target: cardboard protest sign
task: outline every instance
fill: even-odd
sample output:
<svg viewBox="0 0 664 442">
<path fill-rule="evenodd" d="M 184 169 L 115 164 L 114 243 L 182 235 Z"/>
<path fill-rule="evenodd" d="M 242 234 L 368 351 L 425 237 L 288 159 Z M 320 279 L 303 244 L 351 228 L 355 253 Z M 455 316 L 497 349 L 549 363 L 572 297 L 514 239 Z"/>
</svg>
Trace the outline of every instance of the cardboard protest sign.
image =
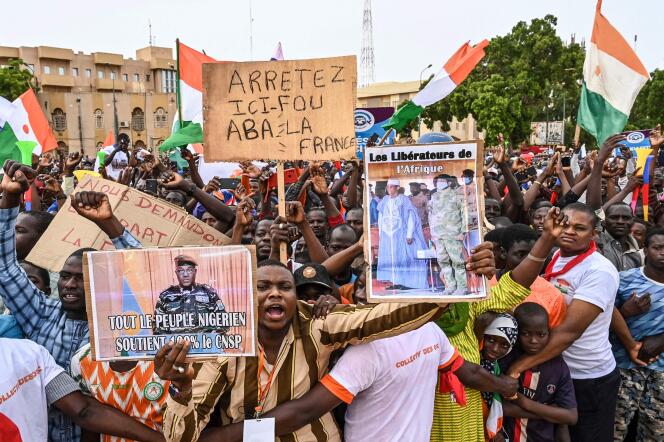
<svg viewBox="0 0 664 442">
<path fill-rule="evenodd" d="M 186 245 L 202 245 L 211 246 L 229 244 L 230 238 L 187 213 L 181 208 L 124 185 L 92 176 L 86 174 L 75 189 L 75 193 L 82 191 L 92 191 L 103 192 L 108 196 L 114 213 L 120 221 L 144 247 L 162 247 Z M 64 263 L 69 255 L 80 248 L 91 247 L 100 250 L 115 250 L 112 242 L 95 224 L 77 214 L 68 200 L 56 216 L 26 259 L 38 266 L 57 272 L 61 270 Z"/>
<path fill-rule="evenodd" d="M 232 161 L 262 159 L 268 160 L 340 160 L 354 157 L 356 149 L 353 115 L 356 92 L 356 58 L 352 56 L 318 59 L 258 62 L 215 63 L 203 65 L 204 107 L 204 141 L 206 161 Z"/>
<path fill-rule="evenodd" d="M 486 298 L 486 280 L 464 269 L 471 250 L 481 242 L 483 212 L 482 175 L 483 145 L 481 141 L 469 141 L 423 145 L 406 145 L 383 148 L 366 148 L 365 153 L 365 206 L 369 223 L 368 255 L 371 266 L 367 285 L 369 301 L 374 302 L 399 302 L 422 301 L 462 302 Z"/>
<path fill-rule="evenodd" d="M 254 247 L 226 246 L 222 247 L 203 247 L 152 249 L 138 249 L 104 252 L 88 252 L 85 257 L 84 269 L 87 309 L 93 353 L 97 361 L 152 359 L 158 350 L 169 341 L 188 340 L 191 344 L 189 356 L 201 358 L 218 356 L 255 356 L 257 302 L 254 277 L 255 253 Z"/>
<path fill-rule="evenodd" d="M 376 144 L 385 134 L 386 130 L 382 127 L 390 118 L 394 113 L 394 107 L 380 107 L 376 108 L 359 108 L 355 110 L 354 117 L 355 130 L 357 142 L 357 158 L 362 160 L 365 147 L 372 136 L 376 136 Z M 389 145 L 394 143 L 395 134 L 393 130 L 383 143 L 383 145 Z"/>
</svg>

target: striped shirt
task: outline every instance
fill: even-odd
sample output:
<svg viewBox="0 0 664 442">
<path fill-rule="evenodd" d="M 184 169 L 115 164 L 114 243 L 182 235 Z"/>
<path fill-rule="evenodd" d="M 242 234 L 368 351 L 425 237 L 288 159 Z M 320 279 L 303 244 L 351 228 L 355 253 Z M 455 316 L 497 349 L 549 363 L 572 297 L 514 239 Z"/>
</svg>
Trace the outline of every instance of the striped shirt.
<svg viewBox="0 0 664 442">
<path fill-rule="evenodd" d="M 627 318 L 626 322 L 634 339 L 641 340 L 645 337 L 664 333 L 664 285 L 647 277 L 642 267 L 620 272 L 620 283 L 616 299 L 616 306 L 621 307 L 631 296 L 634 291 L 639 297 L 649 293 L 651 297 L 651 308 L 645 313 Z M 624 369 L 635 367 L 622 345 L 613 337 L 613 351 L 618 367 Z M 664 372 L 664 358 L 660 358 L 647 367 L 653 370 Z"/>
<path fill-rule="evenodd" d="M 263 405 L 263 411 L 267 412 L 279 405 L 302 396 L 327 373 L 330 356 L 333 351 L 354 344 L 364 343 L 414 330 L 438 316 L 442 310 L 435 304 L 409 304 L 389 303 L 361 306 L 350 305 L 338 306 L 323 320 L 312 320 L 312 305 L 298 301 L 297 310 L 287 334 L 282 343 L 274 368 L 272 382 Z M 259 362 L 257 357 L 219 357 L 215 362 L 194 363 L 195 374 L 191 399 L 187 402 L 175 400 L 169 396 L 164 417 L 164 434 L 167 441 L 196 441 L 208 421 L 215 406 L 219 402 L 222 426 L 253 418 L 258 399 L 258 368 Z M 319 419 L 293 433 L 276 439 L 289 442 L 340 441 L 340 434 L 330 413 L 326 413 Z M 262 370 L 261 387 L 266 388 L 267 376 Z"/>
</svg>

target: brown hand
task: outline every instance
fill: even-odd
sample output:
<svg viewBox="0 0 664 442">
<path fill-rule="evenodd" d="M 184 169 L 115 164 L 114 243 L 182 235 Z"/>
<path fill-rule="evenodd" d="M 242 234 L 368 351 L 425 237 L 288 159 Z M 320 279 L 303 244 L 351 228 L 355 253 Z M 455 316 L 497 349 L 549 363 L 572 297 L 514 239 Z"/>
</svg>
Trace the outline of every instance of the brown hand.
<svg viewBox="0 0 664 442">
<path fill-rule="evenodd" d="M 170 342 L 164 345 L 157 353 L 154 358 L 155 371 L 161 379 L 171 381 L 175 387 L 181 390 L 186 390 L 191 388 L 192 381 L 194 377 L 194 370 L 192 366 L 186 363 L 186 360 L 190 345 L 188 341 L 180 341 L 177 343 Z M 183 369 L 182 373 L 177 369 L 179 366 Z"/>
<path fill-rule="evenodd" d="M 302 224 L 305 220 L 304 210 L 302 204 L 298 201 L 290 201 L 286 203 L 287 221 L 296 224 Z"/>
<path fill-rule="evenodd" d="M 477 274 L 491 278 L 496 274 L 495 260 L 493 252 L 493 243 L 487 241 L 482 243 L 472 250 L 470 260 L 466 265 L 466 270 L 475 272 Z"/>
<path fill-rule="evenodd" d="M 113 212 L 107 195 L 101 192 L 81 191 L 71 196 L 71 204 L 78 214 L 92 222 L 99 223 L 113 219 Z"/>
<path fill-rule="evenodd" d="M 27 191 L 30 185 L 30 181 L 36 178 L 36 171 L 31 168 L 13 160 L 6 160 L 3 167 L 4 173 L 1 185 L 3 193 L 14 194 L 19 195 Z"/>
</svg>

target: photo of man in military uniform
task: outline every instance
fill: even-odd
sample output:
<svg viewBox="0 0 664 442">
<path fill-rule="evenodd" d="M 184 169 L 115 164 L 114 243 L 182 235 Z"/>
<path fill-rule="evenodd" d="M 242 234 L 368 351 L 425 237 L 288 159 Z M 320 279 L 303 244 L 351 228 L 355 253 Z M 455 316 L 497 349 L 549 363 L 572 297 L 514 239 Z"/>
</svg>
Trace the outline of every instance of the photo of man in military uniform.
<svg viewBox="0 0 664 442">
<path fill-rule="evenodd" d="M 467 290 L 467 284 L 464 254 L 464 243 L 465 235 L 468 230 L 468 219 L 465 212 L 464 196 L 460 194 L 456 178 L 446 174 L 437 175 L 433 180 L 436 190 L 432 195 L 429 204 L 429 224 L 433 243 L 435 247 L 436 258 L 440 268 L 440 276 L 445 286 L 443 294 L 455 296 L 465 295 Z"/>
<path fill-rule="evenodd" d="M 154 311 L 154 315 L 169 314 L 194 313 L 195 321 L 193 327 L 160 327 L 154 326 L 154 334 L 200 333 L 213 332 L 224 333 L 229 329 L 216 327 L 199 325 L 198 314 L 217 313 L 225 312 L 225 306 L 214 289 L 206 284 L 196 284 L 197 263 L 193 257 L 186 255 L 180 255 L 174 258 L 176 275 L 179 285 L 173 285 L 161 292 Z"/>
</svg>

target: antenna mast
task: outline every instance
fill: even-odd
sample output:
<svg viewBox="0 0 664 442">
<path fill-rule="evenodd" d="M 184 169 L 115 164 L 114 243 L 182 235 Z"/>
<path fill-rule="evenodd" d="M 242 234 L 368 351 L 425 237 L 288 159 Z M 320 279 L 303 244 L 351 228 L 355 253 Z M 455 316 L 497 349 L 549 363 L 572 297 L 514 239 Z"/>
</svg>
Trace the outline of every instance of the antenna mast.
<svg viewBox="0 0 664 442">
<path fill-rule="evenodd" d="M 249 16 L 250 34 L 249 38 L 250 48 L 250 60 L 253 60 L 253 21 L 252 8 L 252 4 L 251 0 L 249 2 Z"/>
<path fill-rule="evenodd" d="M 372 12 L 371 0 L 364 0 L 363 19 L 363 32 L 360 65 L 361 72 L 360 75 L 360 86 L 366 86 L 369 84 L 374 82 L 374 60 L 373 37 Z"/>
</svg>

